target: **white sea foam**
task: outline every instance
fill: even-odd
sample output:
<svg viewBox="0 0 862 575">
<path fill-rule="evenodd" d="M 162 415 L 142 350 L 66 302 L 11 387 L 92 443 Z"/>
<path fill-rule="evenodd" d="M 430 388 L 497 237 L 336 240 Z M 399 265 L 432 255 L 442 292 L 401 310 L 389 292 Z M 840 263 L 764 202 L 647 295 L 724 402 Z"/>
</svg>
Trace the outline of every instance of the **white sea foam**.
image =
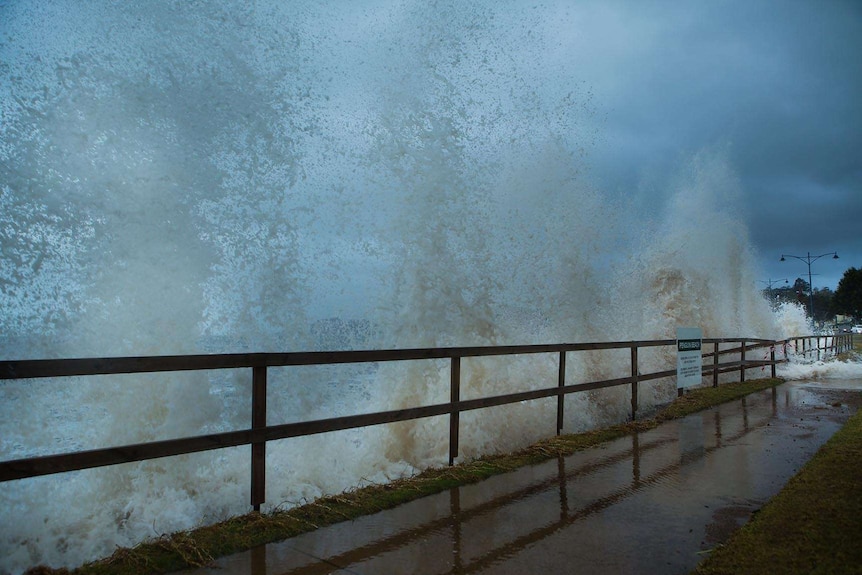
<svg viewBox="0 0 862 575">
<path fill-rule="evenodd" d="M 854 360 L 838 361 L 824 361 L 820 360 L 809 362 L 792 362 L 785 364 L 781 364 L 777 370 L 777 375 L 788 380 L 805 381 L 838 380 L 862 379 L 862 362 L 858 358 Z"/>
<path fill-rule="evenodd" d="M 668 177 L 667 200 L 650 220 L 585 176 L 598 104 L 577 80 L 577 67 L 539 66 L 546 43 L 534 12 L 456 4 L 443 11 L 407 3 L 370 11 L 342 4 L 336 10 L 312 3 L 257 2 L 252 9 L 212 2 L 205 13 L 184 2 L 97 4 L 52 2 L 3 6 L 0 148 L 0 355 L 2 359 L 387 347 L 512 344 L 670 338 L 679 325 L 701 325 L 705 337 L 789 337 L 810 331 L 798 305 L 772 312 L 758 292 L 737 183 L 721 149 L 699 152 Z M 5 483 L 0 490 L 0 573 L 17 573 L 32 565 L 73 566 L 152 537 L 248 511 L 248 448 L 234 449 Z M 0 382 L 0 460 L 248 427 L 251 373 L 240 371 Z M 448 420 L 430 420 L 281 441 L 267 446 L 267 508 L 293 505 L 364 483 L 383 482 L 447 460 Z M 271 369 L 267 420 L 272 424 L 448 401 L 448 362 Z M 461 415 L 461 458 L 514 448 L 554 433 L 555 403 L 536 401 Z M 556 383 L 556 356 L 463 360 L 463 399 Z M 626 418 L 628 395 L 623 388 L 578 394 L 567 400 L 565 430 L 574 431 Z M 627 376 L 628 351 L 568 354 L 569 382 Z M 673 381 L 641 385 L 643 407 L 672 398 Z M 781 374 L 845 369 L 851 375 L 858 364 L 789 364 Z M 668 369 L 672 354 L 643 351 L 641 372 Z"/>
</svg>

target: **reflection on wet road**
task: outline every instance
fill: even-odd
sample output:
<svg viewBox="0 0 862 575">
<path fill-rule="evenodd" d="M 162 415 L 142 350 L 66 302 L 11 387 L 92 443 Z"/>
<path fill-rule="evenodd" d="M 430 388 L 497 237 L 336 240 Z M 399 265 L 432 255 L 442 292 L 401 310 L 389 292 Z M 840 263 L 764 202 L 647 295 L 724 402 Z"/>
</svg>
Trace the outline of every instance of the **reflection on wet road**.
<svg viewBox="0 0 862 575">
<path fill-rule="evenodd" d="M 218 560 L 213 567 L 191 572 L 199 575 L 221 573 L 307 575 L 329 573 L 377 574 L 386 573 L 444 574 L 493 573 L 685 573 L 778 491 L 859 406 L 862 381 L 836 385 L 789 383 L 600 447 L 419 500 L 394 509 Z"/>
</svg>

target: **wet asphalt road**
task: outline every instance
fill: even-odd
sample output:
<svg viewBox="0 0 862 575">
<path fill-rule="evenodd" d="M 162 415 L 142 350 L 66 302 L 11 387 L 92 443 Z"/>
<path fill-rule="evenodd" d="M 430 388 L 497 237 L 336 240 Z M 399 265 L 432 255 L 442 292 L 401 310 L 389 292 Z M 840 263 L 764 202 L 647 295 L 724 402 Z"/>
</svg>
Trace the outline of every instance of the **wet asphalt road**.
<svg viewBox="0 0 862 575">
<path fill-rule="evenodd" d="M 714 547 L 724 541 L 786 483 L 862 403 L 862 381 L 832 381 L 827 384 L 792 382 L 664 425 L 648 432 L 607 443 L 603 446 L 409 503 L 398 508 L 334 526 L 218 560 L 212 567 L 184 572 L 197 574 L 309 575 L 314 574 L 513 574 L 517 573 L 686 574 Z"/>
</svg>

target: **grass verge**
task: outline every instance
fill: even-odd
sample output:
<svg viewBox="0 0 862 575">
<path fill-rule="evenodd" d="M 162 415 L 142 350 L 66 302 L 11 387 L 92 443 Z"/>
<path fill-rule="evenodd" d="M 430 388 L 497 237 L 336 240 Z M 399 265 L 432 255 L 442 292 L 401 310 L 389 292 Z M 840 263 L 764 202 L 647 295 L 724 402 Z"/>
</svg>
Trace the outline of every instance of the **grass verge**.
<svg viewBox="0 0 862 575">
<path fill-rule="evenodd" d="M 168 572 L 210 563 L 213 559 L 267 543 L 286 539 L 325 526 L 392 508 L 404 503 L 462 485 L 478 482 L 493 476 L 589 448 L 620 437 L 654 428 L 663 422 L 681 417 L 782 383 L 781 379 L 761 379 L 692 390 L 649 418 L 576 434 L 563 435 L 543 440 L 515 453 L 489 456 L 451 467 L 429 469 L 413 477 L 396 480 L 386 484 L 363 487 L 338 495 L 326 497 L 299 507 L 265 513 L 251 513 L 216 524 L 160 537 L 143 543 L 133 548 L 121 548 L 108 558 L 86 564 L 71 572 L 65 569 L 56 570 L 41 566 L 29 570 L 27 574 L 132 575 Z"/>
<path fill-rule="evenodd" d="M 862 458 L 862 412 L 857 412 L 776 495 L 745 525 L 694 570 L 696 575 L 747 574 L 833 574 L 862 572 L 862 476 L 858 467 Z"/>
</svg>

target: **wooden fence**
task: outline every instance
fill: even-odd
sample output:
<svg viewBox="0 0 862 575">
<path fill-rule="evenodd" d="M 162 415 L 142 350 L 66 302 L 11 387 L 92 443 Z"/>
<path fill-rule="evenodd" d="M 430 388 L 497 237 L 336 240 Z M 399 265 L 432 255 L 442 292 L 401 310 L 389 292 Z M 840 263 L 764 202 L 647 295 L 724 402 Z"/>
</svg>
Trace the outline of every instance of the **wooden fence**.
<svg viewBox="0 0 862 575">
<path fill-rule="evenodd" d="M 639 372 L 639 349 L 675 345 L 675 340 L 642 341 L 509 346 L 435 348 L 388 350 L 164 356 L 0 361 L 0 380 L 35 378 L 250 368 L 252 377 L 251 428 L 242 430 L 6 461 L 0 462 L 0 482 L 51 474 L 245 445 L 251 445 L 251 506 L 257 511 L 265 501 L 265 455 L 267 441 L 443 415 L 449 415 L 449 465 L 453 464 L 459 449 L 459 417 L 461 412 L 544 398 L 557 398 L 556 433 L 563 429 L 565 396 L 572 393 L 624 385 L 631 385 L 631 418 L 637 417 L 639 382 L 676 376 L 676 368 L 650 373 Z M 266 425 L 267 369 L 272 367 L 368 363 L 446 359 L 450 362 L 450 402 L 440 404 L 408 407 L 403 409 L 276 425 Z M 713 386 L 718 386 L 718 374 L 738 371 L 740 380 L 745 381 L 746 370 L 770 367 L 770 375 L 775 378 L 775 364 L 786 361 L 788 349 L 808 357 L 836 354 L 852 348 L 852 335 L 798 337 L 782 341 L 746 338 L 703 339 L 703 377 L 711 376 Z M 502 395 L 460 400 L 461 358 L 525 354 L 558 354 L 558 372 L 557 385 Z M 566 381 L 566 358 L 569 353 L 615 349 L 630 349 L 630 376 L 607 380 L 571 383 Z M 780 359 L 776 360 L 776 348 L 781 350 Z M 710 353 L 705 351 L 710 343 L 714 347 Z M 728 361 L 719 361 L 723 356 L 730 356 Z"/>
</svg>

